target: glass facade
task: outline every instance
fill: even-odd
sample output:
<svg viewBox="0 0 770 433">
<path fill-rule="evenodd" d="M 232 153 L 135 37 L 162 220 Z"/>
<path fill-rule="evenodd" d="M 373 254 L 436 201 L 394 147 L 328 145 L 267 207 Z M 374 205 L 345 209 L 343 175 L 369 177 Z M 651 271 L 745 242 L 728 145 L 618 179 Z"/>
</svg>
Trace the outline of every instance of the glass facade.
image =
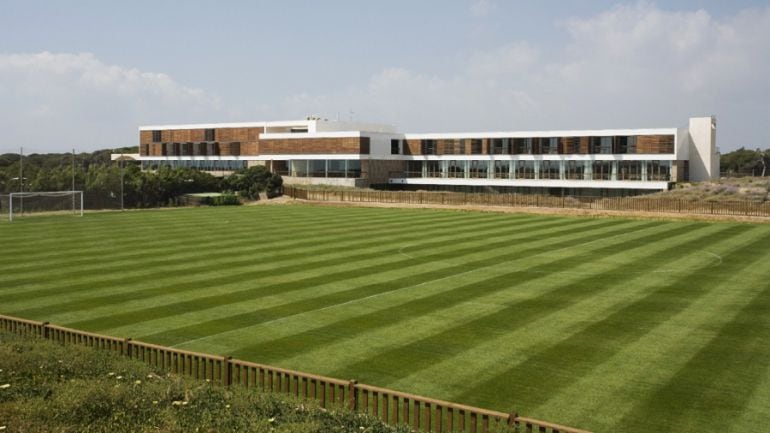
<svg viewBox="0 0 770 433">
<path fill-rule="evenodd" d="M 238 160 L 156 160 L 154 161 L 142 161 L 142 169 L 147 169 L 151 170 L 161 166 L 166 166 L 174 168 L 192 168 L 204 171 L 233 171 L 245 168 L 247 167 L 246 161 Z"/>
<path fill-rule="evenodd" d="M 443 160 L 441 161 L 407 161 L 405 177 L 416 178 L 504 179 L 576 180 L 627 181 L 671 181 L 672 161 L 640 161 L 636 160 L 614 161 L 537 160 Z"/>
<path fill-rule="evenodd" d="M 361 160 L 272 160 L 273 171 L 279 174 L 294 177 L 310 177 L 333 178 L 361 178 Z M 422 177 L 422 172 L 420 171 L 419 175 L 411 177 Z"/>
</svg>

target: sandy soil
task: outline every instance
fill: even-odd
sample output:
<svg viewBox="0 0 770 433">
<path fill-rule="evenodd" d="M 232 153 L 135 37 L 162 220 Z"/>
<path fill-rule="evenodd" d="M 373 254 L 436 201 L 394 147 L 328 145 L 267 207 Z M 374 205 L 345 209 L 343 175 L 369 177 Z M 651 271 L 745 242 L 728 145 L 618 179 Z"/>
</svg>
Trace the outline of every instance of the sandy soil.
<svg viewBox="0 0 770 433">
<path fill-rule="evenodd" d="M 450 205 L 428 204 L 384 203 L 334 201 L 318 201 L 295 199 L 283 196 L 274 204 L 287 204 L 296 203 L 311 204 L 319 206 L 390 208 L 450 209 L 455 210 L 487 212 L 516 213 L 574 216 L 609 217 L 617 217 L 664 220 L 684 220 L 741 222 L 770 224 L 770 218 L 766 217 L 693 214 L 668 213 L 660 212 L 614 211 L 582 209 L 571 209 L 536 207 L 487 206 L 479 205 Z M 263 204 L 270 204 L 277 199 L 272 199 Z"/>
</svg>

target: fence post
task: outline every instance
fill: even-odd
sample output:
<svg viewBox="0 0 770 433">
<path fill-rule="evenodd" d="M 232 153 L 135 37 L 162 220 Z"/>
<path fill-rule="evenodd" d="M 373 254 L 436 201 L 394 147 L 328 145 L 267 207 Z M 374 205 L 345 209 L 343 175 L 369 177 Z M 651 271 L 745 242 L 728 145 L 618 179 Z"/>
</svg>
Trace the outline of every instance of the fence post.
<svg viewBox="0 0 770 433">
<path fill-rule="evenodd" d="M 224 387 L 229 387 L 231 383 L 231 370 L 232 372 L 231 364 L 232 356 L 223 356 L 222 365 L 222 383 Z"/>
<path fill-rule="evenodd" d="M 41 328 L 42 326 L 42 337 L 47 340 L 48 338 L 49 340 L 49 330 L 48 325 L 51 323 L 47 322 L 43 322 Z"/>
<path fill-rule="evenodd" d="M 358 408 L 357 384 L 357 380 L 351 379 L 348 384 L 348 393 L 349 391 L 348 400 L 348 409 L 355 412 Z"/>
<path fill-rule="evenodd" d="M 516 423 L 516 419 L 518 418 L 518 414 L 515 412 L 511 412 L 508 417 L 507 424 L 508 426 L 513 427 Z"/>
<path fill-rule="evenodd" d="M 123 342 L 123 346 L 124 351 L 123 355 L 130 358 L 132 356 L 131 349 L 131 342 L 132 338 L 128 337 L 130 338 L 125 338 Z"/>
</svg>

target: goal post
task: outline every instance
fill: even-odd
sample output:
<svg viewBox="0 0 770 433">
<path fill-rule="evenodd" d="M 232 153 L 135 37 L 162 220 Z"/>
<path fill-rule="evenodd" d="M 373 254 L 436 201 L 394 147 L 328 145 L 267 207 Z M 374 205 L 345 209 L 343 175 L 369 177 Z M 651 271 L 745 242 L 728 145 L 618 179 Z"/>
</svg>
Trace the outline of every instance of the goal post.
<svg viewBox="0 0 770 433">
<path fill-rule="evenodd" d="M 14 217 L 26 213 L 70 213 L 82 216 L 84 210 L 83 191 L 48 191 L 46 192 L 13 192 L 2 198 L 7 198 L 7 213 L 9 221 L 13 221 Z"/>
</svg>

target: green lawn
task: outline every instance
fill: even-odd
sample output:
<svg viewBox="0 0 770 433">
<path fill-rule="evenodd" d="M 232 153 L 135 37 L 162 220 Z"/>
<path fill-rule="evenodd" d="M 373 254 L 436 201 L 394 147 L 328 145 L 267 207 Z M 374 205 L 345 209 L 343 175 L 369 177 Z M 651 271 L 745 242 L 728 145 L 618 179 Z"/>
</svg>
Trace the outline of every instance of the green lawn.
<svg viewBox="0 0 770 433">
<path fill-rule="evenodd" d="M 520 414 L 601 432 L 738 432 L 762 430 L 770 415 L 770 225 L 564 217 L 426 210 L 314 207 L 291 205 L 187 209 L 24 218 L 0 226 L 0 312 L 92 331 L 297 369 Z"/>
</svg>

